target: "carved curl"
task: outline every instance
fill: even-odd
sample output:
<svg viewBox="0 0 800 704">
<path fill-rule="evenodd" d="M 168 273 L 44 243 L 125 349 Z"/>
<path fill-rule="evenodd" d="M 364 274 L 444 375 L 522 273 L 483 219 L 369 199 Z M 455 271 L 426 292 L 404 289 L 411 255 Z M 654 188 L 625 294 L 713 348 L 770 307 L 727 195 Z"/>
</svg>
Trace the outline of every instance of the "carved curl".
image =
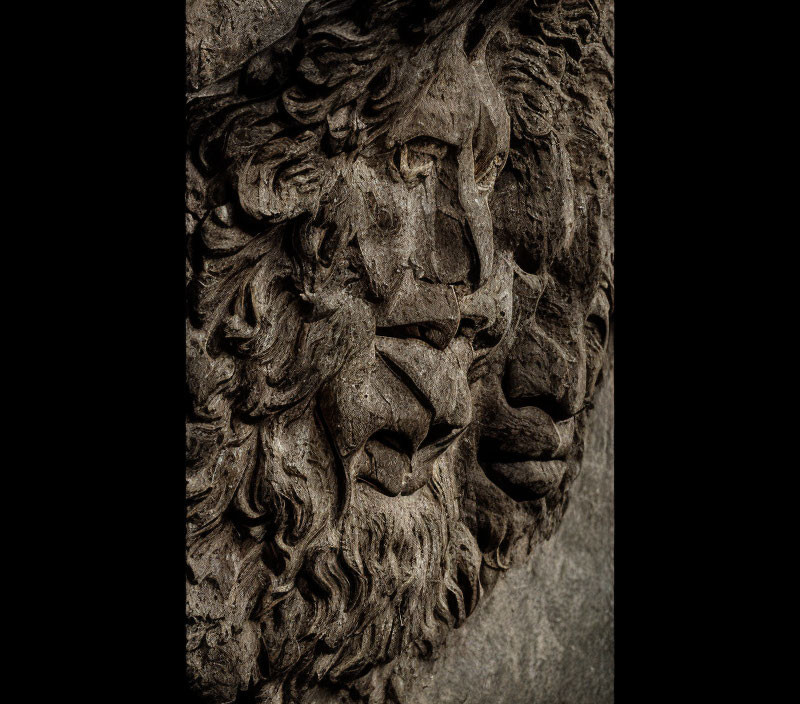
<svg viewBox="0 0 800 704">
<path fill-rule="evenodd" d="M 316 0 L 308 4 L 292 33 L 248 60 L 230 90 L 196 99 L 189 106 L 189 266 L 187 343 L 188 669 L 191 688 L 211 702 L 232 702 L 246 690 L 265 703 L 312 701 L 318 688 L 348 688 L 356 698 L 399 697 L 393 666 L 436 652 L 452 628 L 460 626 L 501 573 L 557 528 L 580 463 L 585 417 L 606 350 L 613 285 L 608 227 L 610 111 L 585 84 L 608 79 L 599 15 L 591 3 L 518 3 Z M 449 71 L 473 92 L 436 80 Z"/>
</svg>

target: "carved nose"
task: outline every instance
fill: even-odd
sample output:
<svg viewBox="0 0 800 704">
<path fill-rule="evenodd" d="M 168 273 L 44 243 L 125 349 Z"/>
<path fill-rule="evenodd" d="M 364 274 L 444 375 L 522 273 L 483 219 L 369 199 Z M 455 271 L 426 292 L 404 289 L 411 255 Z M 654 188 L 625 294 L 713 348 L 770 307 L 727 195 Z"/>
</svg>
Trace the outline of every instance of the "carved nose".
<svg viewBox="0 0 800 704">
<path fill-rule="evenodd" d="M 458 302 L 454 289 L 450 285 L 432 284 L 416 278 L 408 271 L 400 287 L 380 308 L 376 318 L 377 334 L 385 337 L 412 338 L 420 339 L 439 349 L 445 349 L 455 336 L 459 328 L 460 316 Z"/>
</svg>

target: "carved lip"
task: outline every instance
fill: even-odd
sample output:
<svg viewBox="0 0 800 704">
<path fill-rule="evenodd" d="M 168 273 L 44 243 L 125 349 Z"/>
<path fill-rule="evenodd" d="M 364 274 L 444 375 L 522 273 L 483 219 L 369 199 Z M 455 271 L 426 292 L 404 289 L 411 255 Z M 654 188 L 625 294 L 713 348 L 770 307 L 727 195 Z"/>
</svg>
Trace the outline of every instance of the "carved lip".
<svg viewBox="0 0 800 704">
<path fill-rule="evenodd" d="M 487 477 L 510 497 L 517 501 L 526 501 L 538 499 L 558 488 L 567 468 L 567 455 L 573 443 L 574 423 L 570 420 L 553 424 L 560 437 L 560 441 L 554 449 L 540 453 L 531 453 L 519 452 L 518 446 L 510 439 L 482 440 L 478 456 L 479 463 Z"/>
<path fill-rule="evenodd" d="M 511 406 L 499 385 L 490 388 L 491 408 L 481 423 L 481 434 L 478 461 L 487 477 L 510 497 L 517 501 L 535 500 L 559 488 L 567 467 L 567 459 L 574 443 L 575 415 L 558 421 L 544 409 L 536 405 Z"/>
<path fill-rule="evenodd" d="M 534 500 L 542 497 L 558 488 L 567 470 L 567 462 L 563 460 L 527 460 L 516 462 L 507 462 L 481 463 L 484 472 L 488 478 L 511 498 L 518 502 Z"/>
</svg>

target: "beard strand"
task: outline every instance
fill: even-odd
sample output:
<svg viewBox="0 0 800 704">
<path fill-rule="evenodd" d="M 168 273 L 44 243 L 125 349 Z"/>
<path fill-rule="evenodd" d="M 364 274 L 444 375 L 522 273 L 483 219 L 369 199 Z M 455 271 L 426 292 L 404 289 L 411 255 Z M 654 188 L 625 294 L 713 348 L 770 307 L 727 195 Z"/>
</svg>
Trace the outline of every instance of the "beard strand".
<svg viewBox="0 0 800 704">
<path fill-rule="evenodd" d="M 231 506 L 215 529 L 199 537 L 189 550 L 190 579 L 187 589 L 189 676 L 194 687 L 219 701 L 234 701 L 237 691 L 259 686 L 264 701 L 297 701 L 308 688 L 321 684 L 348 684 L 402 653 L 430 654 L 472 611 L 479 600 L 481 555 L 474 537 L 461 520 L 454 463 L 458 453 L 446 452 L 436 463 L 430 483 L 410 496 L 388 497 L 357 481 L 350 488 L 351 497 L 344 512 L 339 511 L 333 454 L 322 435 L 312 411 L 290 421 L 264 423 L 259 430 L 257 452 L 236 491 Z"/>
</svg>

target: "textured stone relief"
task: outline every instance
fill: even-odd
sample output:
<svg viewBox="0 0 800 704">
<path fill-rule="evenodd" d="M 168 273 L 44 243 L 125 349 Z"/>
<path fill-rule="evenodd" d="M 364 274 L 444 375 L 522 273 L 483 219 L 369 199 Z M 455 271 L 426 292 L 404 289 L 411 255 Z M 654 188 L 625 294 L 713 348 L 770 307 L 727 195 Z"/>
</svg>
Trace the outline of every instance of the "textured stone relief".
<svg viewBox="0 0 800 704">
<path fill-rule="evenodd" d="M 258 701 L 271 704 L 324 701 L 400 702 L 415 659 L 435 657 L 506 570 L 526 559 L 558 526 L 580 466 L 587 416 L 606 361 L 613 295 L 612 193 L 613 6 L 591 0 L 522 2 L 324 0 L 275 2 L 193 2 L 187 12 L 187 664 L 190 689 L 208 702 Z"/>
</svg>

